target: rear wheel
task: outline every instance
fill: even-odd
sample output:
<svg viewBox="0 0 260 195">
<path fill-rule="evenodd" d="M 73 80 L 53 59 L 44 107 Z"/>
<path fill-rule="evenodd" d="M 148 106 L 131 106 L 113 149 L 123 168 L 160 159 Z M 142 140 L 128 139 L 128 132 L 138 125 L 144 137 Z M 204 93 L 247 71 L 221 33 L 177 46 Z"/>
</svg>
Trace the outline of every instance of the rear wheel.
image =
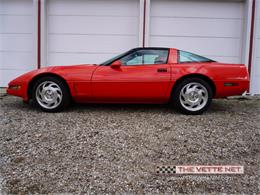
<svg viewBox="0 0 260 195">
<path fill-rule="evenodd" d="M 35 82 L 32 93 L 32 98 L 34 103 L 44 111 L 51 112 L 61 111 L 63 109 L 69 105 L 70 101 L 70 95 L 68 87 L 64 83 L 63 81 L 59 79 L 54 77 L 48 76 L 49 77 L 45 77 L 41 78 Z"/>
<path fill-rule="evenodd" d="M 212 101 L 212 90 L 208 83 L 202 79 L 198 78 L 187 78 L 177 85 L 173 92 L 172 97 L 173 103 L 176 108 L 181 112 L 185 114 L 191 114 L 193 115 L 200 114 L 207 110 L 210 105 Z"/>
</svg>

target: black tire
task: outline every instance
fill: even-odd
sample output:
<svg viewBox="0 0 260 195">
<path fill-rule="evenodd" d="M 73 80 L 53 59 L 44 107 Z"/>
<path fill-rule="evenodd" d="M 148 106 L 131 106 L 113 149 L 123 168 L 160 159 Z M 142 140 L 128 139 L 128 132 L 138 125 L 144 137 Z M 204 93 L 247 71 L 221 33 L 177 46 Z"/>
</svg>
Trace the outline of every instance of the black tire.
<svg viewBox="0 0 260 195">
<path fill-rule="evenodd" d="M 51 76 L 47 76 L 45 77 L 40 78 L 34 83 L 32 91 L 32 104 L 38 107 L 42 110 L 46 112 L 56 112 L 61 111 L 67 107 L 70 103 L 71 98 L 68 86 L 61 79 Z M 58 94 L 62 97 L 59 99 L 59 103 L 56 107 L 50 108 L 52 107 L 48 108 L 44 107 L 43 102 L 42 104 L 40 100 L 39 102 L 39 95 L 37 99 L 37 88 L 47 82 L 53 83 L 53 85 L 59 87 L 59 93 L 61 90 L 61 94 Z"/>
<path fill-rule="evenodd" d="M 175 86 L 173 90 L 171 100 L 174 107 L 180 112 L 184 114 L 192 115 L 196 115 L 201 114 L 208 109 L 212 101 L 212 98 L 213 94 L 212 89 L 208 83 L 204 80 L 199 78 L 187 78 L 182 81 Z M 203 102 L 203 106 L 197 110 L 189 110 L 194 108 L 192 108 L 188 109 L 186 105 L 182 105 L 184 104 L 183 101 L 181 94 L 182 90 L 185 90 L 185 86 L 186 86 L 193 83 L 198 83 L 206 89 L 207 93 L 207 98 L 204 98 L 207 100 L 200 100 L 205 102 Z"/>
</svg>

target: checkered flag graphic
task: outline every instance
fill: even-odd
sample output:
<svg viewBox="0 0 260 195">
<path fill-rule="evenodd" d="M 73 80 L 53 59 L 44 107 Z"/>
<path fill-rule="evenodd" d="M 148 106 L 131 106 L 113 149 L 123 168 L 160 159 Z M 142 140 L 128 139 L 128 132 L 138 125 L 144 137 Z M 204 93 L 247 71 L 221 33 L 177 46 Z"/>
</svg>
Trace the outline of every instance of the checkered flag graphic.
<svg viewBox="0 0 260 195">
<path fill-rule="evenodd" d="M 158 173 L 156 174 L 175 174 L 176 172 L 176 166 L 157 166 L 156 172 Z"/>
</svg>

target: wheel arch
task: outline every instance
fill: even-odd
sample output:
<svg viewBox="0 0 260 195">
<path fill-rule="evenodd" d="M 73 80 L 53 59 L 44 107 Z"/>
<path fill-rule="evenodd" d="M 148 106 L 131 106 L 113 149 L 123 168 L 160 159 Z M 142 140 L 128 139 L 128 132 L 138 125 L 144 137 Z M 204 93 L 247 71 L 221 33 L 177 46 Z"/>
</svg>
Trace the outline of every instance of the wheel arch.
<svg viewBox="0 0 260 195">
<path fill-rule="evenodd" d="M 196 73 L 194 74 L 188 74 L 181 77 L 177 79 L 174 83 L 172 87 L 171 94 L 172 95 L 174 90 L 178 84 L 179 84 L 186 79 L 191 78 L 198 78 L 202 79 L 207 82 L 210 86 L 212 90 L 213 94 L 213 98 L 215 97 L 216 93 L 216 86 L 213 80 L 207 76 L 202 74 L 198 74 Z"/>
<path fill-rule="evenodd" d="M 35 82 L 41 78 L 50 76 L 61 80 L 66 86 L 68 89 L 70 97 L 72 97 L 71 95 L 71 91 L 69 86 L 67 82 L 63 77 L 59 75 L 54 73 L 49 73 L 50 72 L 46 73 L 42 73 L 35 76 L 31 80 L 28 84 L 27 95 L 28 95 L 28 99 L 31 99 L 32 97 L 32 90 L 35 83 Z"/>
</svg>

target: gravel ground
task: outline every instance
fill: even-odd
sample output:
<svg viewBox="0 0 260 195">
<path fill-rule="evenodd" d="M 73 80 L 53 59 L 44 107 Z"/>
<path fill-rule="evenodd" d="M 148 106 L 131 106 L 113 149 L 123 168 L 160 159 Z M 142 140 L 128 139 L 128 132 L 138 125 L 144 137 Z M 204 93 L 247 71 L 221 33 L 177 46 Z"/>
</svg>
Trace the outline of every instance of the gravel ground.
<svg viewBox="0 0 260 195">
<path fill-rule="evenodd" d="M 178 192 L 179 193 L 260 193 L 259 167 L 260 161 L 260 99 L 243 99 L 215 100 L 208 112 L 199 116 L 188 116 L 177 113 L 166 106 L 158 105 L 75 105 L 62 113 L 49 114 L 39 111 L 24 103 L 18 98 L 7 96 L 1 96 L 0 101 L 0 186 L 2 193 L 17 193 L 21 194 L 48 193 L 108 193 L 153 194 Z M 218 176 L 210 175 L 195 176 L 189 175 L 157 175 L 155 169 L 159 165 L 243 165 L 246 173 L 242 175 L 222 175 Z"/>
</svg>

